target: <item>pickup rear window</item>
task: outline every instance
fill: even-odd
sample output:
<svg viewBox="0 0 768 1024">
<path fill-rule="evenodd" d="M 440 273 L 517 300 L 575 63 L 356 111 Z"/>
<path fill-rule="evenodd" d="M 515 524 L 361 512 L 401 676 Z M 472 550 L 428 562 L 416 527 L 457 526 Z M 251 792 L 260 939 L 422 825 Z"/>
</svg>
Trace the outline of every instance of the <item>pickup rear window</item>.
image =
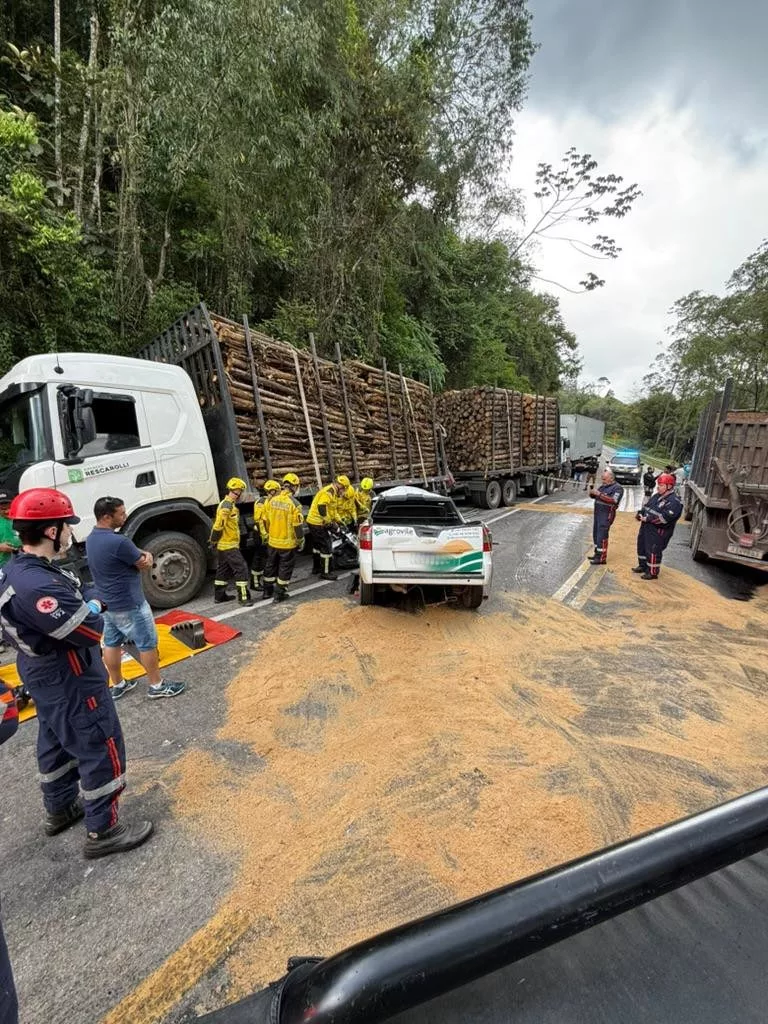
<svg viewBox="0 0 768 1024">
<path fill-rule="evenodd" d="M 400 523 L 461 525 L 463 520 L 451 498 L 444 501 L 421 501 L 414 499 L 403 501 L 387 501 L 379 496 L 374 506 L 372 514 L 373 523 Z"/>
</svg>

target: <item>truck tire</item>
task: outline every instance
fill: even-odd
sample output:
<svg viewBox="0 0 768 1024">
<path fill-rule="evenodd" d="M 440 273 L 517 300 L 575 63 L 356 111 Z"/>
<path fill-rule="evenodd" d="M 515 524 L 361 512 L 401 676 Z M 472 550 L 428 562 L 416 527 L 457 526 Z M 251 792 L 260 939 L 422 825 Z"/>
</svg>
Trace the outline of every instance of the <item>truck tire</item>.
<svg viewBox="0 0 768 1024">
<path fill-rule="evenodd" d="M 535 480 L 531 487 L 530 492 L 534 498 L 542 498 L 547 492 L 547 479 L 542 475 L 538 474 L 535 478 Z"/>
<path fill-rule="evenodd" d="M 474 610 L 481 607 L 483 600 L 483 586 L 469 585 L 461 589 L 460 603 L 463 609 Z"/>
<path fill-rule="evenodd" d="M 550 474 L 546 479 L 546 493 L 549 495 L 553 494 L 557 489 L 557 484 L 555 476 Z"/>
<path fill-rule="evenodd" d="M 487 482 L 483 497 L 484 499 L 482 507 L 489 509 L 498 509 L 502 502 L 502 486 L 498 480 L 494 479 Z"/>
<path fill-rule="evenodd" d="M 360 601 L 360 605 L 375 605 L 375 585 L 366 583 L 361 580 L 359 585 Z"/>
<path fill-rule="evenodd" d="M 207 569 L 206 553 L 195 540 L 186 534 L 174 531 L 164 531 L 151 535 L 140 543 L 143 549 L 152 553 L 155 563 L 152 570 L 142 575 L 143 586 L 146 598 L 152 607 L 163 609 L 176 607 L 188 601 L 198 593 L 205 580 Z"/>
<path fill-rule="evenodd" d="M 695 562 L 702 563 L 708 561 L 708 556 L 700 550 L 701 538 L 706 512 L 698 505 L 693 512 L 693 520 L 691 530 L 690 544 L 692 557 Z"/>
<path fill-rule="evenodd" d="M 506 478 L 503 483 L 502 492 L 502 501 L 505 507 L 510 507 L 515 505 L 517 497 L 517 484 L 515 478 Z"/>
</svg>

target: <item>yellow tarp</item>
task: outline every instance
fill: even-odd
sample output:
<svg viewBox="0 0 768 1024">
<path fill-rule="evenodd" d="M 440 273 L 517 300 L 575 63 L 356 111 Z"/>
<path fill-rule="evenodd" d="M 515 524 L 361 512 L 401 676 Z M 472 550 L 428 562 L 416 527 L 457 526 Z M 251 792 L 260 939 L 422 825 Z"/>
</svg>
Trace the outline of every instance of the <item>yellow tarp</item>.
<svg viewBox="0 0 768 1024">
<path fill-rule="evenodd" d="M 158 634 L 158 645 L 161 668 L 169 666 L 210 649 L 217 644 L 206 643 L 204 647 L 194 650 L 170 634 L 171 626 L 158 622 L 156 626 Z M 125 678 L 130 679 L 136 678 L 144 674 L 144 669 L 127 651 L 123 656 L 123 673 Z M 20 685 L 21 681 L 17 672 L 15 663 L 0 668 L 0 679 L 8 686 L 13 688 Z M 33 704 L 29 704 L 20 713 L 20 721 L 25 721 L 37 715 Z"/>
</svg>

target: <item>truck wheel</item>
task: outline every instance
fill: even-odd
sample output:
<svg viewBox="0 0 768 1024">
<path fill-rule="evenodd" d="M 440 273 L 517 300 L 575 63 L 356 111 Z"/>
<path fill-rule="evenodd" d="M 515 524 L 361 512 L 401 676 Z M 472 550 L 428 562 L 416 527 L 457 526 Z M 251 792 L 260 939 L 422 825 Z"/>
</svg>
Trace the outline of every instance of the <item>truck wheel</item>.
<svg viewBox="0 0 768 1024">
<path fill-rule="evenodd" d="M 483 599 L 483 587 L 475 585 L 471 585 L 463 588 L 461 592 L 460 603 L 463 608 L 469 610 L 477 609 L 481 607 Z"/>
<path fill-rule="evenodd" d="M 361 580 L 359 585 L 360 601 L 360 605 L 371 605 L 375 604 L 375 585 L 366 583 Z"/>
<path fill-rule="evenodd" d="M 155 562 L 152 570 L 142 576 L 145 595 L 149 603 L 156 608 L 173 608 L 185 603 L 196 595 L 202 587 L 206 576 L 207 564 L 206 554 L 193 538 L 183 533 L 172 531 L 164 531 L 148 537 L 140 546 L 152 553 Z"/>
<path fill-rule="evenodd" d="M 497 509 L 501 505 L 502 499 L 502 487 L 498 480 L 489 480 L 486 486 L 484 498 L 485 502 L 484 507 L 490 509 Z"/>
<path fill-rule="evenodd" d="M 557 488 L 557 484 L 556 479 L 553 475 L 549 475 L 546 479 L 546 493 L 549 495 L 553 494 Z"/>
<path fill-rule="evenodd" d="M 502 502 L 506 507 L 514 506 L 517 498 L 517 485 L 514 478 L 506 478 L 503 483 L 502 492 Z"/>
<path fill-rule="evenodd" d="M 704 516 L 705 514 L 701 508 L 697 507 L 694 511 L 690 542 L 692 557 L 695 562 L 700 563 L 708 561 L 708 556 L 700 550 L 701 536 L 704 524 Z"/>
<path fill-rule="evenodd" d="M 537 475 L 531 489 L 532 496 L 540 498 L 544 496 L 547 492 L 547 481 L 545 477 L 541 475 Z"/>
</svg>

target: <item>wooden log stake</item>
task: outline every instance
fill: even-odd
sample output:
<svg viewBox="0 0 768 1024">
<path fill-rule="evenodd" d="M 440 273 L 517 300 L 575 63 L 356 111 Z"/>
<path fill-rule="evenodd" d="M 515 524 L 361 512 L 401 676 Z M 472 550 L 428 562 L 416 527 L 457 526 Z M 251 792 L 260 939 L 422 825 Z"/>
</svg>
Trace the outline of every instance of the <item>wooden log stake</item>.
<svg viewBox="0 0 768 1024">
<path fill-rule="evenodd" d="M 403 420 L 409 471 L 409 479 L 413 479 L 414 475 L 410 434 L 406 409 L 406 397 L 405 382 L 402 370 L 402 364 L 399 364 L 399 372 L 401 388 L 401 394 L 403 410 Z"/>
<path fill-rule="evenodd" d="M 313 433 L 302 380 L 299 359 L 297 351 L 293 349 L 293 356 L 298 387 L 299 394 L 304 416 L 306 427 L 316 478 L 318 489 L 322 487 L 322 477 L 316 452 Z"/>
<path fill-rule="evenodd" d="M 318 401 L 320 414 L 322 422 L 324 438 L 327 455 L 327 462 L 330 475 L 333 480 L 336 475 L 334 458 L 329 427 L 326 412 L 319 364 L 315 342 L 314 334 L 310 331 L 309 338 L 318 393 Z"/>
<path fill-rule="evenodd" d="M 268 478 L 272 476 L 272 466 L 268 439 L 262 405 L 255 360 L 254 357 L 248 317 L 244 314 L 243 319 L 246 347 L 251 374 L 254 404 L 256 409 L 260 432 L 264 458 L 266 474 Z"/>
<path fill-rule="evenodd" d="M 340 379 L 343 402 L 348 434 L 353 471 L 356 482 L 359 482 L 359 474 L 356 449 L 346 385 L 343 362 L 339 343 L 334 344 Z"/>
</svg>

